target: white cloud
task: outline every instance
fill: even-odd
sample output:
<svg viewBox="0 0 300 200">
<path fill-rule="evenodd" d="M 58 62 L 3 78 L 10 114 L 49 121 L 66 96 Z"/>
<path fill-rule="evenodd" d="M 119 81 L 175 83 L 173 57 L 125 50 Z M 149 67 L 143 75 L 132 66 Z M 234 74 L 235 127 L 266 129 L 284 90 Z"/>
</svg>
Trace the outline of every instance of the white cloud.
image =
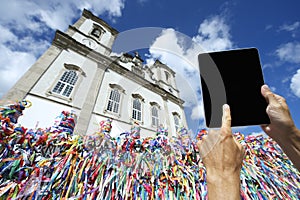
<svg viewBox="0 0 300 200">
<path fill-rule="evenodd" d="M 249 135 L 254 136 L 261 136 L 265 138 L 269 138 L 269 136 L 263 131 L 259 132 L 253 132 Z"/>
<path fill-rule="evenodd" d="M 278 29 L 290 32 L 295 30 L 299 28 L 300 26 L 300 22 L 298 21 L 297 21 L 292 24 L 285 24 L 279 27 L 281 28 Z"/>
<path fill-rule="evenodd" d="M 0 44 L 0 50 L 1 54 L 0 61 L 1 65 L 0 72 L 0 97 L 5 94 L 12 85 L 21 77 L 23 73 L 19 73 L 25 71 L 33 64 L 36 59 L 31 53 L 12 51 L 4 46 Z"/>
<path fill-rule="evenodd" d="M 296 96 L 300 98 L 300 69 L 298 69 L 296 74 L 292 77 L 290 87 L 292 91 Z"/>
<path fill-rule="evenodd" d="M 219 16 L 215 16 L 211 18 L 204 20 L 204 21 L 200 26 L 198 31 L 198 35 L 193 38 L 193 40 L 201 45 L 204 50 L 208 51 L 215 51 L 229 49 L 233 47 L 233 44 L 231 40 L 230 30 L 229 26 L 225 23 L 224 19 Z"/>
<path fill-rule="evenodd" d="M 298 42 L 293 42 L 295 43 L 290 42 L 282 45 L 276 50 L 276 53 L 280 60 L 287 62 L 294 63 L 300 63 L 300 43 Z"/>
<path fill-rule="evenodd" d="M 191 118 L 193 120 L 204 119 L 204 111 L 202 101 L 200 104 L 194 107 L 192 111 Z"/>
<path fill-rule="evenodd" d="M 0 24 L 1 35 L 0 39 L 0 43 L 3 43 L 17 40 L 17 38 L 9 29 L 5 27 Z"/>
<path fill-rule="evenodd" d="M 73 19 L 78 17 L 78 15 L 83 8 L 86 8 L 99 15 L 105 13 L 112 17 L 117 17 L 121 16 L 121 12 L 124 7 L 124 0 L 108 0 L 86 1 L 80 1 L 66 0 L 62 1 L 58 0 L 44 1 L 37 0 L 27 1 L 9 0 L 11 1 L 1 2 L 0 12 L 6 17 L 1 19 L 1 23 L 8 24 L 12 24 L 16 25 L 20 28 L 28 28 L 33 30 L 40 26 L 42 21 L 48 27 L 55 29 L 65 30 Z"/>
<path fill-rule="evenodd" d="M 186 101 L 184 106 L 190 107 L 192 111 L 191 116 L 187 117 L 193 120 L 203 120 L 204 118 L 203 104 L 200 92 L 200 78 L 197 58 L 199 53 L 206 51 L 217 51 L 232 48 L 233 45 L 229 31 L 229 27 L 224 20 L 217 16 L 203 21 L 199 27 L 198 34 L 192 38 L 177 32 L 173 29 L 165 29 L 162 33 L 153 43 L 149 49 L 150 54 L 150 58 L 145 61 L 148 63 L 153 61 L 153 59 L 157 58 L 162 62 L 166 64 L 176 72 L 176 78 L 177 86 L 180 92 L 182 99 Z"/>
<path fill-rule="evenodd" d="M 82 11 L 85 8 L 91 11 L 96 15 L 106 14 L 112 19 L 121 16 L 125 0 L 108 0 L 86 1 L 80 1 L 66 0 L 62 1 L 58 0 L 44 1 L 37 0 L 25 1 L 11 0 L 1 2 L 0 12 L 4 17 L 0 18 L 0 27 L 1 31 L 0 42 L 0 71 L 1 75 L 0 86 L 0 98 L 25 72 L 44 51 L 49 47 L 51 42 L 47 36 L 49 36 L 49 31 L 54 33 L 56 29 L 64 31 L 68 28 L 68 25 L 72 23 L 74 19 L 79 18 Z"/>
<path fill-rule="evenodd" d="M 178 36 L 174 29 L 167 29 L 162 32 L 161 36 L 157 38 L 149 49 L 151 57 L 145 61 L 149 64 L 156 58 L 162 62 L 166 64 L 176 72 L 176 78 L 177 86 L 180 92 L 181 97 L 185 100 L 185 106 L 197 105 L 197 90 L 199 90 L 199 85 L 200 77 L 198 71 L 198 67 L 193 61 L 188 59 L 190 55 L 187 54 L 187 53 L 180 44 Z M 191 49 L 190 52 L 194 52 Z"/>
</svg>

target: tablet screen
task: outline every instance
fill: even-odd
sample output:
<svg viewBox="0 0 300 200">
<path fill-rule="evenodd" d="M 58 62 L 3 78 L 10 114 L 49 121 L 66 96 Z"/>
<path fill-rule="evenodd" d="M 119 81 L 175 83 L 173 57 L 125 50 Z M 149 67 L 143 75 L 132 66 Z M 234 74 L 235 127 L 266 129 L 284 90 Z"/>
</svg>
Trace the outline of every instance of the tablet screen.
<svg viewBox="0 0 300 200">
<path fill-rule="evenodd" d="M 263 75 L 258 50 L 255 48 L 248 48 L 244 49 L 240 49 L 216 52 L 202 53 L 198 55 L 199 66 L 201 78 L 201 85 L 206 124 L 208 128 L 221 127 L 222 119 L 222 106 L 225 102 L 230 106 L 232 121 L 232 126 L 243 126 L 267 124 L 270 123 L 269 118 L 266 112 L 267 103 L 265 99 L 261 94 L 261 87 L 264 83 Z"/>
</svg>

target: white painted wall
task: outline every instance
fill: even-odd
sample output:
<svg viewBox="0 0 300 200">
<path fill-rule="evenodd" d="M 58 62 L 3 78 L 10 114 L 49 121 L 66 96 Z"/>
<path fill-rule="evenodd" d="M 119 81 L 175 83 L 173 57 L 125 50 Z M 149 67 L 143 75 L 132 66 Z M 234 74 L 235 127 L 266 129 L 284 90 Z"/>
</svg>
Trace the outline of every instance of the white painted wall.
<svg viewBox="0 0 300 200">
<path fill-rule="evenodd" d="M 32 103 L 32 107 L 26 108 L 23 112 L 23 116 L 19 117 L 18 123 L 19 123 L 26 128 L 33 129 L 38 125 L 37 127 L 40 128 L 47 128 L 53 126 L 55 122 L 55 119 L 60 115 L 62 111 L 68 111 L 70 112 L 74 110 L 75 114 L 79 115 L 79 111 L 75 109 L 70 106 L 66 106 L 59 103 L 56 103 L 43 98 L 36 97 L 31 95 L 26 96 L 26 100 L 28 100 Z"/>
</svg>

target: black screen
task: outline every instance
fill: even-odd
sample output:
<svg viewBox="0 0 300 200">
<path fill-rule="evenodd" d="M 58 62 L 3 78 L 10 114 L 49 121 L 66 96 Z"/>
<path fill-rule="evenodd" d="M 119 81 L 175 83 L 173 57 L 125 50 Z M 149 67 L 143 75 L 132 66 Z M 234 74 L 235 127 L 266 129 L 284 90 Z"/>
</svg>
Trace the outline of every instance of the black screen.
<svg viewBox="0 0 300 200">
<path fill-rule="evenodd" d="M 246 49 L 240 49 L 216 52 L 205 53 L 199 54 L 198 58 L 201 78 L 201 84 L 206 124 L 208 128 L 220 127 L 222 119 L 222 106 L 225 102 L 230 106 L 232 121 L 232 126 L 242 126 L 266 124 L 270 123 L 268 116 L 266 112 L 267 103 L 265 99 L 261 94 L 261 87 L 264 83 L 263 75 L 260 62 L 258 51 L 256 48 L 248 48 Z"/>
</svg>

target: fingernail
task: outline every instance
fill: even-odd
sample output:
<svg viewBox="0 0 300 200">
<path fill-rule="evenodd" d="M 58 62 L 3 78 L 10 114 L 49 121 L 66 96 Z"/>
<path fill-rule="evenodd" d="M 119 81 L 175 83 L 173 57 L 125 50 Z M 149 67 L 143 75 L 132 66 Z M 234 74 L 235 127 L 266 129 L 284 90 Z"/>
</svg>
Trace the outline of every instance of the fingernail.
<svg viewBox="0 0 300 200">
<path fill-rule="evenodd" d="M 268 86 L 269 85 L 264 84 L 266 85 L 263 85 L 263 89 L 270 90 Z"/>
<path fill-rule="evenodd" d="M 228 104 L 224 104 L 223 106 L 223 110 L 228 109 L 229 109 L 229 105 Z"/>
</svg>

